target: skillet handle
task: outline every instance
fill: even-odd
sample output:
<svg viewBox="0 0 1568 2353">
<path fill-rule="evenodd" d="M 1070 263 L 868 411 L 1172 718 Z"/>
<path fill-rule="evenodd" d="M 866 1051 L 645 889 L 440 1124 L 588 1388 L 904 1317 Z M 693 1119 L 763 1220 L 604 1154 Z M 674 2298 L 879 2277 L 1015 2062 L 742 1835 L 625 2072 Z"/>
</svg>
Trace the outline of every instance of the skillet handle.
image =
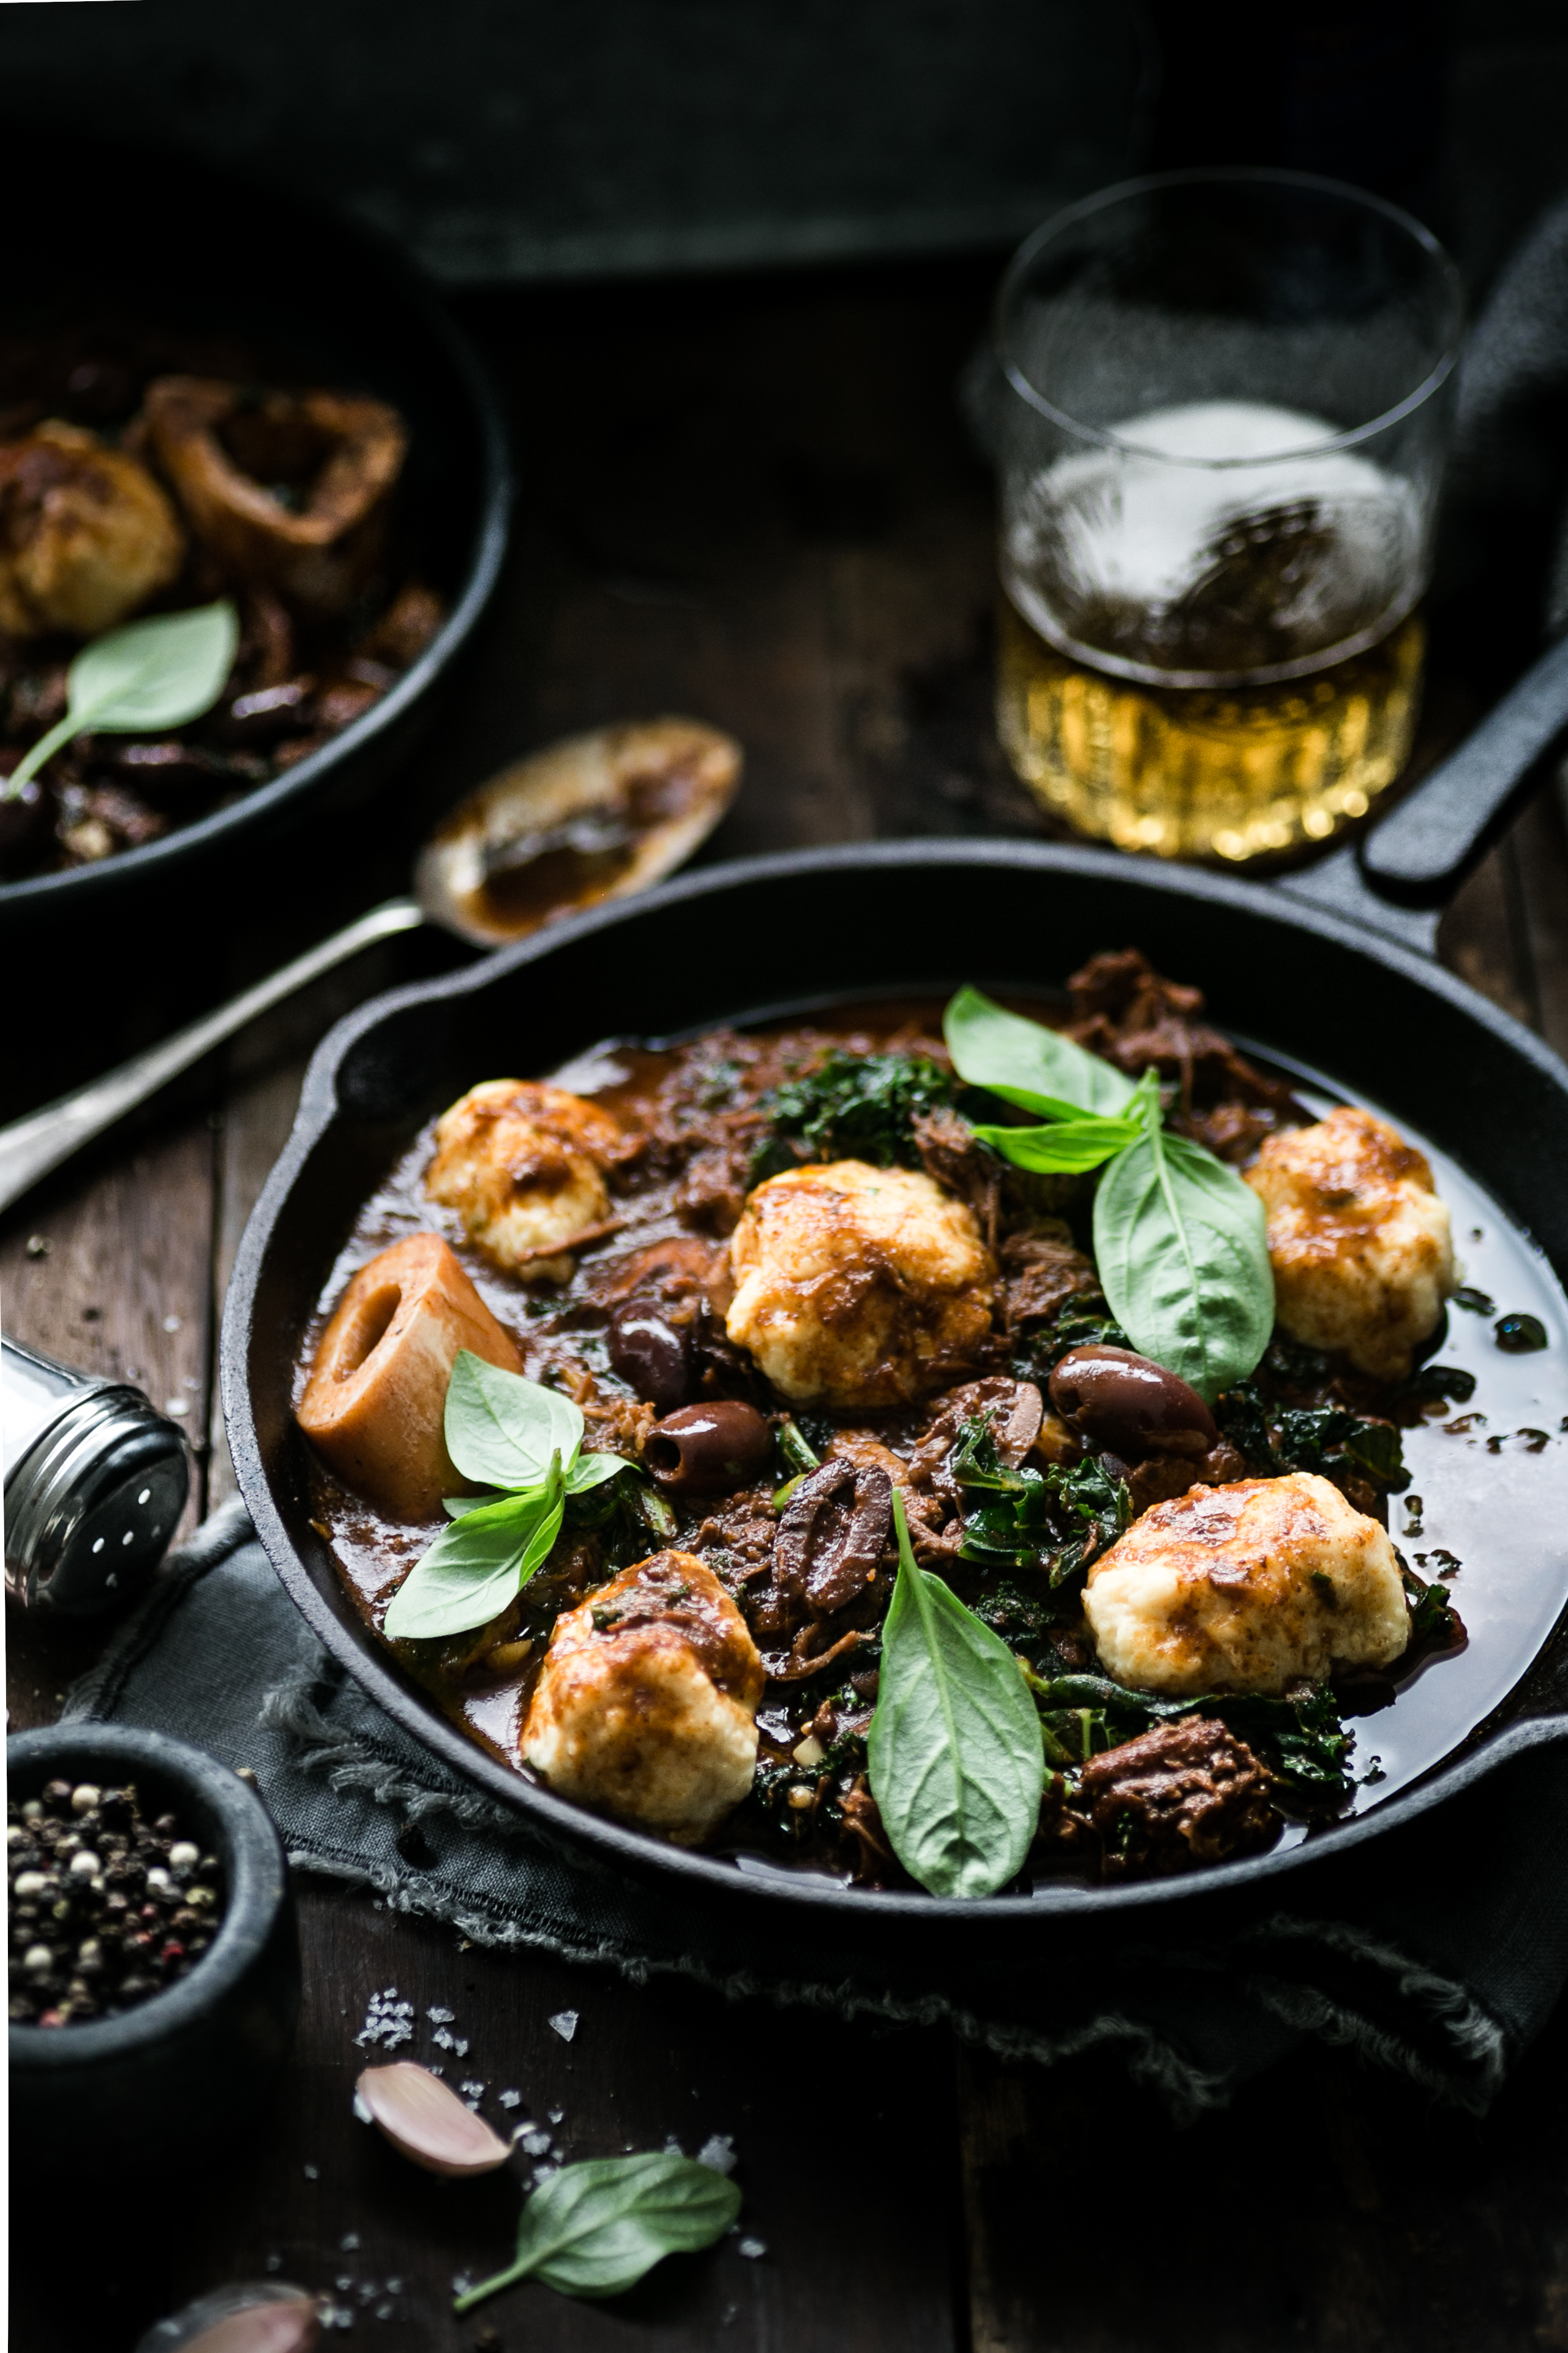
<svg viewBox="0 0 1568 2353">
<path fill-rule="evenodd" d="M 1405 906 L 1428 908 L 1443 906 L 1499 832 L 1544 763 L 1568 734 L 1568 639 L 1567 634 L 1547 650 L 1462 744 L 1422 781 L 1360 844 L 1360 863 L 1366 881 L 1376 892 Z"/>
<path fill-rule="evenodd" d="M 1460 746 L 1426 777 L 1359 842 L 1276 881 L 1270 888 L 1350 918 L 1428 956 L 1435 955 L 1440 913 L 1499 833 L 1568 733 L 1568 635 L 1552 646 Z"/>
</svg>

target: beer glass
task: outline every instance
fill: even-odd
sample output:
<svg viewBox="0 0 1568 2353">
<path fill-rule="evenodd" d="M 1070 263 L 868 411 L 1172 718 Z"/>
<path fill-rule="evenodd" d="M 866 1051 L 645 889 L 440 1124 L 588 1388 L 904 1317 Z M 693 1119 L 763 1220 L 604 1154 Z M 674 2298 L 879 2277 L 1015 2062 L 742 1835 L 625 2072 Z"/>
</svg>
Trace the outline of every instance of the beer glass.
<svg viewBox="0 0 1568 2353">
<path fill-rule="evenodd" d="M 1059 213 L 1021 248 L 999 293 L 1002 630 L 997 681 L 999 733 L 1014 766 L 1042 804 L 1084 834 L 1155 855 L 1243 861 L 1320 844 L 1367 812 L 1405 765 L 1417 720 L 1425 646 L 1419 602 L 1429 578 L 1461 311 L 1457 272 L 1430 232 L 1393 206 L 1346 186 L 1291 172 L 1237 168 L 1173 172 L 1117 186 Z"/>
</svg>

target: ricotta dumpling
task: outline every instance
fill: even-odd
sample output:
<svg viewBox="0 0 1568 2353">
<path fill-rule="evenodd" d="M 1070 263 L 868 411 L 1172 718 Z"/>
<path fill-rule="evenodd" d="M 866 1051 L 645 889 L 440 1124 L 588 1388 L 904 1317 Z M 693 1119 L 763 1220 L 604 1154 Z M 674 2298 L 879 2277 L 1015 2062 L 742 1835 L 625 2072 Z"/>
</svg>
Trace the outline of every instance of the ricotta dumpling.
<svg viewBox="0 0 1568 2353">
<path fill-rule="evenodd" d="M 711 1833 L 752 1788 L 758 1744 L 755 1715 L 765 1681 L 762 1662 L 744 1620 L 709 1567 L 694 1555 L 665 1551 L 626 1569 L 557 1620 L 523 1729 L 521 1755 L 557 1793 L 662 1833 L 678 1844 L 695 1844 Z"/>
<path fill-rule="evenodd" d="M 1409 1620 L 1399 1570 L 1387 1533 L 1376 1521 L 1356 1512 L 1332 1482 L 1317 1474 L 1299 1473 L 1202 1488 L 1156 1506 L 1134 1523 L 1089 1571 L 1083 1602 L 1101 1666 L 1116 1682 L 1161 1694 L 1184 1698 L 1213 1691 L 1279 1694 L 1299 1678 L 1320 1682 L 1340 1669 L 1388 1667 L 1408 1646 Z"/>
<path fill-rule="evenodd" d="M 570 1278 L 574 1262 L 565 1247 L 604 1225 L 612 1210 L 604 1170 L 624 1153 L 626 1140 L 617 1122 L 599 1107 L 567 1091 L 541 1082 L 495 1080 L 474 1086 L 440 1118 L 426 1181 L 428 1198 L 458 1213 L 469 1238 L 499 1266 L 530 1279 L 563 1282 Z"/>
<path fill-rule="evenodd" d="M 1342 1107 L 1316 1124 L 1269 1136 L 1245 1177 L 1266 1205 L 1278 1321 L 1290 1335 L 1315 1347 L 1342 1352 L 1358 1369 L 1380 1380 L 1400 1380 L 1410 1374 L 1414 1346 L 1432 1335 L 1457 1281 L 1448 1209 L 1436 1195 L 1428 1161 L 1388 1124 L 1362 1108 Z"/>
<path fill-rule="evenodd" d="M 730 1244 L 735 1294 L 725 1322 L 729 1339 L 750 1353 L 769 1381 L 791 1401 L 847 1409 L 884 1407 L 912 1399 L 963 1375 L 990 1326 L 996 1271 L 972 1211 L 926 1175 L 847 1160 L 784 1172 L 753 1189 Z"/>
</svg>

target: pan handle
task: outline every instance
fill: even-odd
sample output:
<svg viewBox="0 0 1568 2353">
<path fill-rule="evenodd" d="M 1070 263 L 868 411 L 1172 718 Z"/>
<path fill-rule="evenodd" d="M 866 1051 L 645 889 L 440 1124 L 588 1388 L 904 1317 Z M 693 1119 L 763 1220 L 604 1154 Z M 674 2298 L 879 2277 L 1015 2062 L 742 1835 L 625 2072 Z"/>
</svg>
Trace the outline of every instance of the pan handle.
<svg viewBox="0 0 1568 2353">
<path fill-rule="evenodd" d="M 1518 801 L 1568 733 L 1568 635 L 1551 647 L 1461 745 L 1433 771 L 1363 839 L 1359 854 L 1363 872 L 1374 892 L 1406 906 L 1428 908 L 1443 906 L 1505 824 Z"/>
<path fill-rule="evenodd" d="M 1352 918 L 1408 946 L 1434 956 L 1440 913 L 1500 833 L 1568 734 L 1568 639 L 1567 634 L 1545 651 L 1472 733 L 1353 846 L 1342 847 L 1311 867 L 1280 878 L 1272 888 Z"/>
</svg>

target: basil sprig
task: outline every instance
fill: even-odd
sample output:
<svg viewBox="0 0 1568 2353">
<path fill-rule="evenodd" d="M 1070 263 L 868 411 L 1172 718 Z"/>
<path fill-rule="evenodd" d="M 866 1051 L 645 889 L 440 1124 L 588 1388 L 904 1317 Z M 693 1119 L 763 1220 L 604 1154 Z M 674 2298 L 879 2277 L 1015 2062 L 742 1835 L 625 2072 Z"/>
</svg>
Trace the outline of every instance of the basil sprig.
<svg viewBox="0 0 1568 2353">
<path fill-rule="evenodd" d="M 134 622 L 96 638 L 79 652 L 68 671 L 68 709 L 64 716 L 31 746 L 3 788 L 4 797 L 15 797 L 62 745 L 84 731 L 134 733 L 176 727 L 199 717 L 217 701 L 232 668 L 238 641 L 238 619 L 232 602 L 223 599 L 205 607 Z"/>
<path fill-rule="evenodd" d="M 565 2295 L 600 2299 L 628 2290 L 668 2253 L 700 2250 L 714 2242 L 736 2221 L 742 2200 L 739 2186 L 708 2165 L 673 2154 L 651 2153 L 579 2162 L 547 2176 L 525 2201 L 520 2221 L 515 2260 L 505 2270 L 457 2296 L 452 2310 L 459 2316 L 502 2289 L 533 2276 Z"/>
<path fill-rule="evenodd" d="M 964 1081 L 1042 1116 L 1041 1127 L 980 1126 L 975 1132 L 999 1154 L 1027 1171 L 1082 1171 L 1109 1162 L 1093 1206 L 1094 1247 L 1103 1293 L 1135 1350 L 1180 1375 L 1208 1401 L 1255 1369 L 1268 1345 L 1274 1322 L 1274 1291 L 1262 1202 L 1233 1170 L 1200 1145 L 1165 1131 L 1156 1074 L 1132 1082 L 1108 1063 L 1040 1025 L 1011 1014 L 967 987 L 947 1007 L 945 1035 L 955 1069 Z"/>
<path fill-rule="evenodd" d="M 458 1633 L 485 1624 L 505 1609 L 548 1556 L 562 1530 L 565 1503 L 629 1468 L 620 1455 L 580 1452 L 585 1425 L 580 1409 L 561 1393 L 502 1370 L 464 1349 L 454 1363 L 446 1398 L 444 1429 L 447 1452 L 461 1475 L 501 1493 L 447 1499 L 445 1506 L 453 1522 L 426 1550 L 393 1599 L 383 1629 L 391 1639 L 424 1639 Z"/>
<path fill-rule="evenodd" d="M 893 1511 L 899 1550 L 898 1580 L 883 1630 L 878 1702 L 867 1739 L 869 1782 L 892 1848 L 910 1875 L 936 1895 L 977 1899 L 990 1894 L 1018 1873 L 1036 1832 L 1044 1785 L 1044 1750 L 1038 1717 L 1017 1662 L 1004 1642 L 964 1607 L 942 1577 L 919 1568 L 914 1561 L 900 1495 L 894 1488 Z"/>
</svg>

